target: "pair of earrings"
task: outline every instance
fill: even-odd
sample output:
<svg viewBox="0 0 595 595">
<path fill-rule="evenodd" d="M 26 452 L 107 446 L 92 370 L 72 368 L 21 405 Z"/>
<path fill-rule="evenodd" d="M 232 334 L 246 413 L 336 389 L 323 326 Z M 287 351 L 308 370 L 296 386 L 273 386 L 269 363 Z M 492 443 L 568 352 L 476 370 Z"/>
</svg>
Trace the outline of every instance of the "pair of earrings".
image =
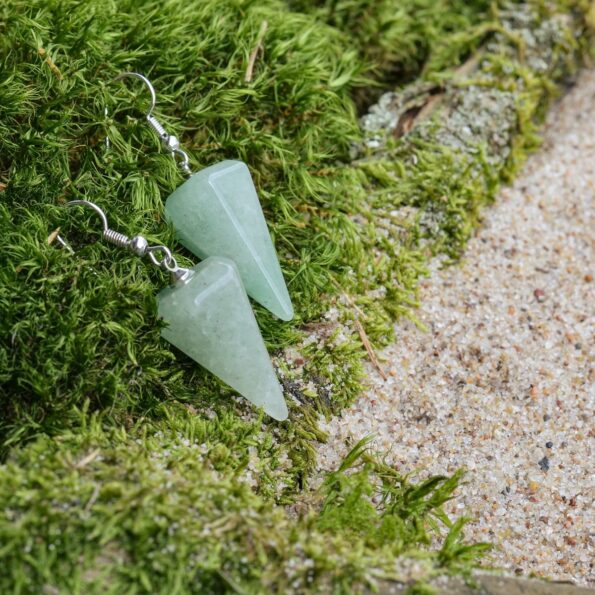
<svg viewBox="0 0 595 595">
<path fill-rule="evenodd" d="M 150 246 L 143 236 L 129 237 L 110 229 L 106 215 L 96 204 L 85 200 L 70 201 L 67 205 L 83 205 L 93 209 L 102 219 L 104 239 L 141 257 L 147 256 L 153 264 L 171 273 L 173 284 L 158 294 L 158 313 L 167 325 L 161 332 L 164 338 L 277 420 L 285 420 L 288 415 L 286 403 L 247 296 L 248 294 L 284 321 L 293 318 L 293 309 L 276 254 L 248 167 L 241 161 L 224 161 L 191 175 L 188 156 L 180 147 L 178 140 L 167 132 L 153 115 L 157 97 L 152 85 L 142 74 L 122 73 L 118 78 L 134 77 L 143 81 L 151 93 L 151 106 L 146 116 L 147 122 L 158 133 L 165 148 L 177 161 L 184 172 L 190 175 L 189 179 L 169 196 L 165 204 L 166 217 L 173 225 L 181 243 L 203 261 L 189 269 L 179 267 L 175 258 L 166 246 Z"/>
</svg>

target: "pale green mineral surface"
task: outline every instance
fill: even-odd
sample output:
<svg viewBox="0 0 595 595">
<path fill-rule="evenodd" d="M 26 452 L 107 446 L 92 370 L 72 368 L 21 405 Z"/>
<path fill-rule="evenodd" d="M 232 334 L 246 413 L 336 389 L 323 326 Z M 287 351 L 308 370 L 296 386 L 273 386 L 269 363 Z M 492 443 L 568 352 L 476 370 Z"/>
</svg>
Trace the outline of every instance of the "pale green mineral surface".
<svg viewBox="0 0 595 595">
<path fill-rule="evenodd" d="M 174 226 L 181 242 L 195 254 L 202 258 L 210 256 L 224 256 L 235 262 L 248 294 L 283 320 L 293 319 L 293 309 L 277 257 L 249 170 L 243 162 L 226 160 L 198 172 L 171 194 L 166 203 L 166 214 Z"/>
<path fill-rule="evenodd" d="M 262 406 L 269 415 L 278 420 L 286 419 L 288 413 L 281 388 L 277 379 L 250 304 L 234 263 L 226 258 L 210 257 L 192 268 L 189 278 L 160 292 L 158 296 L 159 314 L 168 325 L 162 329 L 162 336 L 258 406 Z"/>
</svg>

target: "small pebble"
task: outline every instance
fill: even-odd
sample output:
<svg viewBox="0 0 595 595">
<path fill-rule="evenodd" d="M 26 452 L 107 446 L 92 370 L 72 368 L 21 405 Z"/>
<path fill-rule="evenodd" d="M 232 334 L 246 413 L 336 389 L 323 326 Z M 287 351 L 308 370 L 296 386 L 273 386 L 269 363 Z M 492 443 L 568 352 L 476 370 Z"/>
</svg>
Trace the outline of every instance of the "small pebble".
<svg viewBox="0 0 595 595">
<path fill-rule="evenodd" d="M 539 288 L 534 290 L 534 295 L 538 302 L 544 302 L 546 298 L 545 297 L 545 291 L 542 289 L 540 289 Z"/>
<path fill-rule="evenodd" d="M 547 447 L 545 448 L 551 449 L 553 447 L 553 443 L 552 441 L 548 441 L 549 442 L 546 442 L 545 446 Z"/>
<path fill-rule="evenodd" d="M 549 471 L 550 466 L 550 462 L 548 458 L 549 457 L 544 456 L 538 463 L 541 470 L 545 472 Z"/>
</svg>

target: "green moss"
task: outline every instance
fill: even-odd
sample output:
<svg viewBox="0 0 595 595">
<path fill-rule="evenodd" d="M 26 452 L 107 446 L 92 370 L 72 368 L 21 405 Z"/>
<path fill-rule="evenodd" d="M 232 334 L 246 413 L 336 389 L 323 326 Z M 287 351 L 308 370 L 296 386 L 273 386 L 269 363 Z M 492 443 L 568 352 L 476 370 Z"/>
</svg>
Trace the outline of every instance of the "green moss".
<svg viewBox="0 0 595 595">
<path fill-rule="evenodd" d="M 424 557 L 421 580 L 440 569 L 461 573 L 475 563 L 484 548 L 461 544 L 461 522 L 447 520 L 440 509 L 460 479 L 437 477 L 414 484 L 370 458 L 354 470 L 361 448 L 316 491 L 308 491 L 317 443 L 325 439 L 316 422 L 319 416 L 336 414 L 360 393 L 365 353 L 356 319 L 376 347 L 390 341 L 395 317 L 416 315 L 417 285 L 433 255 L 457 258 L 501 180 L 511 175 L 535 140 L 535 125 L 561 77 L 573 70 L 585 48 L 585 2 L 517 3 L 515 12 L 497 7 L 487 16 L 485 3 L 442 2 L 434 15 L 430 1 L 405 0 L 394 18 L 389 2 L 283 3 L 277 0 L 228 2 L 13 0 L 0 6 L 0 430 L 1 454 L 9 460 L 0 470 L 0 557 L 10 574 L 0 576 L 3 591 L 32 592 L 45 589 L 135 591 L 251 591 L 331 587 L 342 592 L 386 578 L 416 582 L 412 558 Z M 115 228 L 173 246 L 182 264 L 193 260 L 174 243 L 174 233 L 163 221 L 163 199 L 182 181 L 178 170 L 139 117 L 146 95 L 111 79 L 126 69 L 149 74 L 159 94 L 158 115 L 182 140 L 196 169 L 228 157 L 246 160 L 254 176 L 297 311 L 296 321 L 282 324 L 260 308 L 255 309 L 291 406 L 291 422 L 274 424 L 160 338 L 154 295 L 167 281 L 160 272 L 98 240 L 95 219 L 85 212 L 65 212 L 61 204 L 73 197 L 86 197 L 105 207 Z M 374 81 L 404 83 L 419 72 L 422 78 L 396 95 L 411 97 L 423 87 L 445 95 L 443 112 L 401 140 L 376 130 L 375 147 L 357 122 L 356 100 Z M 491 104 L 507 125 L 501 144 L 475 133 L 462 143 L 459 132 L 469 114 Z M 250 81 L 246 82 L 246 67 L 265 19 L 269 25 Z M 455 69 L 479 45 L 484 59 L 462 80 Z M 48 244 L 48 236 L 60 226 L 75 249 L 74 255 Z M 429 543 L 441 524 L 451 534 L 438 549 Z M 297 518 L 279 504 L 306 511 Z"/>
<path fill-rule="evenodd" d="M 221 398 L 222 389 L 188 360 L 180 359 L 159 337 L 153 294 L 168 280 L 123 254 L 114 259 L 114 248 L 88 243 L 97 237 L 77 230 L 95 227 L 84 215 L 68 215 L 53 206 L 77 195 L 91 198 L 107 208 L 115 227 L 127 233 L 140 232 L 174 246 L 173 233 L 162 221 L 163 199 L 181 180 L 172 161 L 159 152 L 155 137 L 132 116 L 138 103 L 119 83 L 109 82 L 120 71 L 133 68 L 151 75 L 170 126 L 185 130 L 184 141 L 200 167 L 227 156 L 244 159 L 251 165 L 289 278 L 292 294 L 302 318 L 323 309 L 316 296 L 326 283 L 328 266 L 336 260 L 336 249 L 309 228 L 310 213 L 301 207 L 315 204 L 332 182 L 312 171 L 345 153 L 358 128 L 347 95 L 362 65 L 341 34 L 300 13 L 288 13 L 280 2 L 199 3 L 171 2 L 148 9 L 146 3 L 86 4 L 60 2 L 35 4 L 14 2 L 4 8 L 2 44 L 6 66 L 2 73 L 0 167 L 9 185 L 3 193 L 3 300 L 7 314 L 2 320 L 3 330 L 11 339 L 2 352 L 11 361 L 5 370 L 0 430 L 9 443 L 42 427 L 47 431 L 67 421 L 66 410 L 89 397 L 93 408 L 108 408 L 116 418 L 151 413 L 165 398 L 207 405 Z M 244 82 L 247 59 L 260 24 L 265 17 L 270 23 L 266 41 L 266 59 L 258 61 L 252 83 Z M 281 325 L 259 309 L 263 331 L 272 348 L 296 341 L 295 325 Z M 61 225 L 77 251 L 74 258 L 45 243 L 50 232 Z M 114 148 L 107 153 L 103 141 L 108 131 Z M 105 119 L 104 106 L 110 106 L 112 117 Z"/>
<path fill-rule="evenodd" d="M 411 80 L 437 56 L 448 55 L 442 58 L 448 68 L 455 64 L 476 47 L 478 38 L 473 39 L 468 33 L 478 23 L 485 21 L 489 14 L 490 2 L 479 0 L 468 2 L 457 0 L 414 0 L 396 4 L 391 0 L 290 0 L 290 6 L 312 13 L 318 18 L 349 35 L 352 42 L 364 58 L 372 74 L 380 88 Z M 463 32 L 469 38 L 462 42 L 456 34 Z M 369 97 L 371 89 L 367 89 L 364 97 Z"/>
<path fill-rule="evenodd" d="M 192 429 L 197 417 L 185 415 L 186 431 L 170 425 L 141 424 L 130 430 L 103 428 L 97 418 L 81 413 L 84 430 L 62 435 L 59 440 L 43 437 L 24 449 L 15 450 L 0 472 L 0 557 L 4 572 L 0 574 L 0 587 L 3 592 L 28 593 L 53 590 L 72 593 L 127 592 L 194 593 L 217 592 L 298 592 L 328 589 L 345 592 L 380 579 L 407 580 L 418 549 L 431 537 L 463 548 L 459 533 L 451 531 L 440 505 L 452 496 L 458 479 L 436 478 L 417 487 L 368 458 L 361 467 L 364 445 L 360 443 L 338 471 L 330 476 L 296 518 L 256 496 L 248 487 L 246 475 L 259 473 L 252 465 L 241 477 L 219 471 L 200 432 Z M 447 559 L 439 553 L 428 555 L 415 573 L 426 577 L 452 566 L 459 556 Z M 384 500 L 382 512 L 372 505 L 371 497 Z M 478 556 L 485 546 L 471 546 Z M 355 465 L 355 473 L 345 473 Z"/>
</svg>

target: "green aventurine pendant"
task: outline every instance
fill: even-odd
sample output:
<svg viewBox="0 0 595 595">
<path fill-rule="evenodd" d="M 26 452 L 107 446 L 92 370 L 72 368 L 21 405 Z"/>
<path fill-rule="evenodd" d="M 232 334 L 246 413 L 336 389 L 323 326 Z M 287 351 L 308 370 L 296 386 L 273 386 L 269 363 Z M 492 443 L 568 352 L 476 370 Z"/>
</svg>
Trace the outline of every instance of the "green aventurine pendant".
<svg viewBox="0 0 595 595">
<path fill-rule="evenodd" d="M 293 319 L 293 308 L 276 254 L 249 170 L 243 162 L 227 160 L 207 168 L 193 175 L 167 198 L 165 209 L 167 218 L 173 223 L 181 243 L 199 257 L 222 256 L 234 260 L 248 294 L 280 318 L 287 321 Z"/>
<path fill-rule="evenodd" d="M 159 314 L 168 325 L 161 333 L 164 338 L 221 379 L 257 406 L 263 407 L 266 413 L 280 421 L 287 419 L 288 411 L 282 392 L 234 261 L 217 256 L 208 258 L 189 270 L 189 274 L 174 285 L 162 290 L 157 296 Z"/>
</svg>

